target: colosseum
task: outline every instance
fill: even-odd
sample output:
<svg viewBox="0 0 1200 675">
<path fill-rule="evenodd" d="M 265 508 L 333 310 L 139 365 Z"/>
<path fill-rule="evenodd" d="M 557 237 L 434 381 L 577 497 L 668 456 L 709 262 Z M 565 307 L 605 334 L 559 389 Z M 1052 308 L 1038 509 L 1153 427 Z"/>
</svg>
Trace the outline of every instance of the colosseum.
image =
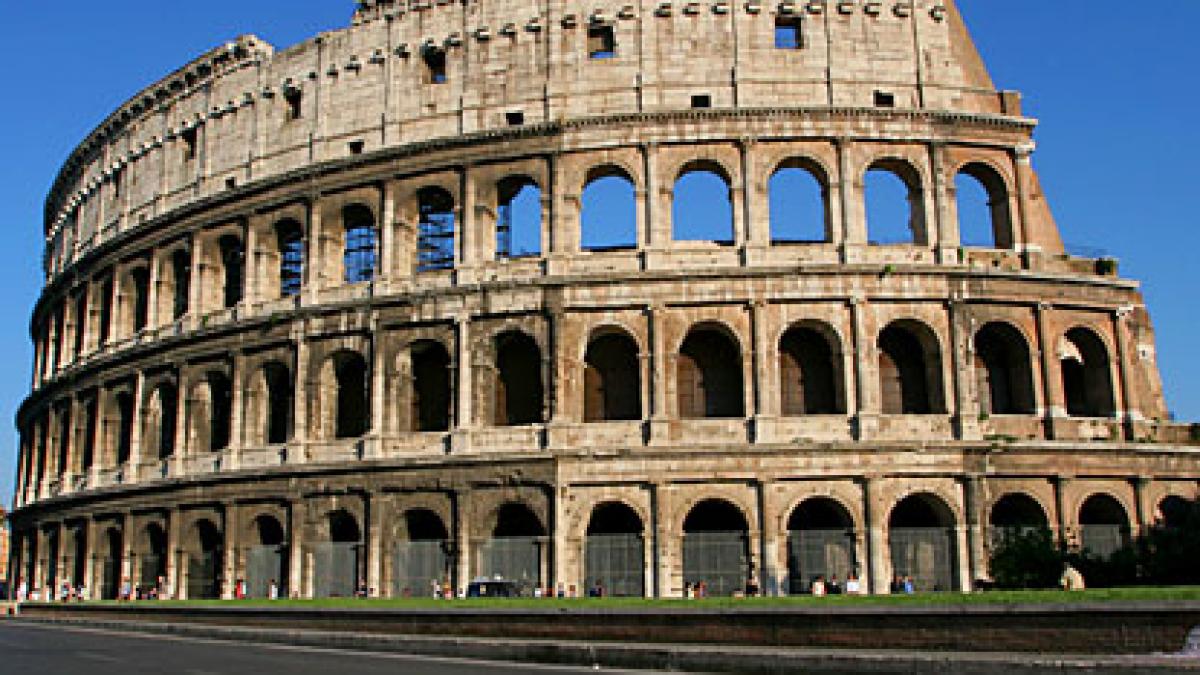
<svg viewBox="0 0 1200 675">
<path fill-rule="evenodd" d="M 45 203 L 45 287 L 30 322 L 35 354 L 33 388 L 17 415 L 20 438 L 12 569 L 33 588 L 85 587 L 92 597 L 114 598 L 127 583 L 177 598 L 262 597 L 273 582 L 289 597 L 427 595 L 435 582 L 461 590 L 482 576 L 565 593 L 677 597 L 701 582 L 713 594 L 804 594 L 814 577 L 856 574 L 869 592 L 886 593 L 895 574 L 913 576 L 918 589 L 966 591 L 988 576 L 989 552 L 1000 532 L 1045 525 L 1063 542 L 1104 556 L 1199 493 L 1198 430 L 1168 420 L 1150 320 L 1137 283 L 1120 277 L 1116 262 L 1067 254 L 1032 165 L 1034 120 L 1022 115 L 1020 95 L 996 89 L 952 0 L 594 0 L 359 1 L 350 25 L 280 51 L 249 34 L 212 50 L 140 92 L 105 119 L 67 159 Z M 981 217 L 966 219 L 966 193 L 983 194 Z"/>
</svg>

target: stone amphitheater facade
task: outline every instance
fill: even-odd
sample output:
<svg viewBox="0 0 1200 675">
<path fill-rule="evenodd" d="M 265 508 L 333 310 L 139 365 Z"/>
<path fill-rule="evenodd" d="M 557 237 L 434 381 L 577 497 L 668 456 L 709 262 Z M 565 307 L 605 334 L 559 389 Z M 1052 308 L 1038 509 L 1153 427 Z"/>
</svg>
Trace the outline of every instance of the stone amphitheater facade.
<svg viewBox="0 0 1200 675">
<path fill-rule="evenodd" d="M 856 573 L 871 592 L 886 593 L 895 574 L 914 575 L 920 589 L 965 590 L 986 577 L 996 531 L 1046 524 L 1062 541 L 1105 553 L 1198 494 L 1200 467 L 1192 428 L 1167 421 L 1150 321 L 1136 283 L 1120 277 L 1114 261 L 1067 255 L 1031 163 L 1035 121 L 1022 115 L 1017 93 L 996 90 L 951 0 L 810 1 L 413 0 L 359 3 L 351 25 L 281 51 L 250 35 L 216 48 L 139 93 L 104 121 L 68 158 L 45 204 L 46 286 L 30 321 L 36 353 L 32 391 L 18 413 L 20 440 L 12 572 L 35 587 L 86 586 L 93 596 L 114 597 L 125 581 L 180 598 L 265 594 L 271 578 L 290 596 L 429 594 L 434 580 L 461 589 L 481 575 L 578 594 L 601 583 L 607 593 L 679 596 L 700 582 L 712 593 L 801 593 L 814 576 Z M 872 173 L 891 173 L 907 191 L 908 242 L 874 244 L 864 196 Z M 779 235 L 775 177 L 798 171 L 817 183 L 818 235 L 801 242 Z M 986 245 L 965 245 L 959 230 L 957 180 L 965 175 L 987 190 L 991 228 Z M 681 236 L 682 220 L 718 215 L 727 233 L 704 242 Z M 718 189 L 686 192 L 716 205 L 689 210 L 681 198 L 689 179 L 717 180 Z M 523 194 L 535 207 L 518 224 L 513 201 Z M 517 251 L 511 229 L 534 227 Z"/>
</svg>

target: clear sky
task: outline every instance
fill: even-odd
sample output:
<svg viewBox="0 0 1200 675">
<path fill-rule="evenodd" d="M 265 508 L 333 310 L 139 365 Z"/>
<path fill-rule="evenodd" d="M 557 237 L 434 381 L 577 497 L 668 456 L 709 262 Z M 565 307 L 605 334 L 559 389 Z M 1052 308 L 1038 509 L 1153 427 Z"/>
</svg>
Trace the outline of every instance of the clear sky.
<svg viewBox="0 0 1200 675">
<path fill-rule="evenodd" d="M 1112 0 L 958 0 L 998 87 L 1023 91 L 1027 114 L 1041 118 L 1035 161 L 1066 243 L 1103 250 L 1122 259 L 1122 274 L 1142 281 L 1158 334 L 1159 357 L 1169 405 L 1180 419 L 1200 420 L 1200 356 L 1189 332 L 1199 325 L 1192 295 L 1197 283 L 1188 273 L 1200 269 L 1200 231 L 1193 199 L 1200 191 L 1192 178 L 1193 153 L 1200 151 L 1200 126 L 1194 119 L 1200 100 L 1194 69 L 1200 62 L 1200 43 L 1194 32 L 1200 21 L 1200 1 L 1176 1 L 1149 5 Z M 0 110 L 0 225 L 0 288 L 6 289 L 0 325 L 0 447 L 0 501 L 11 503 L 16 440 L 12 418 L 30 382 L 29 312 L 41 287 L 41 212 L 44 196 L 63 160 L 81 139 L 129 96 L 203 52 L 242 33 L 255 33 L 280 47 L 347 24 L 355 3 L 345 0 L 160 2 L 147 0 L 27 2 L 0 0 L 0 24 L 7 27 L 0 51 L 6 95 Z"/>
</svg>

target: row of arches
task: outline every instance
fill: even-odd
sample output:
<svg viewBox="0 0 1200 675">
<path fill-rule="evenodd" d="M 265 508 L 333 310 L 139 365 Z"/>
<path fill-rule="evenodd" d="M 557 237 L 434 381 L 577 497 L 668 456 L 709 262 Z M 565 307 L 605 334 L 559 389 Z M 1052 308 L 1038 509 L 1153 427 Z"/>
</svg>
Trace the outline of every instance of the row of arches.
<svg viewBox="0 0 1200 675">
<path fill-rule="evenodd" d="M 698 499 L 687 511 L 680 525 L 678 546 L 684 587 L 703 586 L 710 595 L 732 595 L 758 583 L 755 546 L 757 527 L 740 506 L 722 497 Z M 848 506 L 832 496 L 810 496 L 796 503 L 784 521 L 785 560 L 777 593 L 807 594 L 816 578 L 833 579 L 867 575 L 862 527 Z M 951 591 L 960 589 L 960 523 L 953 509 L 937 494 L 919 491 L 899 499 L 886 513 L 886 554 L 892 576 L 911 577 L 918 591 Z M 620 499 L 595 504 L 585 521 L 579 559 L 581 580 L 587 588 L 602 588 L 605 595 L 635 597 L 651 594 L 653 546 L 643 514 Z M 218 520 L 202 516 L 188 524 L 173 552 L 163 523 L 151 522 L 136 532 L 128 550 L 137 559 L 135 585 L 163 590 L 171 555 L 180 566 L 180 591 L 191 599 L 219 598 L 227 586 L 224 537 Z M 500 503 L 485 537 L 472 543 L 467 568 L 472 578 L 504 578 L 529 589 L 550 584 L 550 529 L 534 510 L 521 501 Z M 448 522 L 432 508 L 412 507 L 397 514 L 396 534 L 386 554 L 387 594 L 397 597 L 428 594 L 432 583 L 450 583 L 458 574 L 458 551 Z M 322 515 L 320 539 L 306 544 L 312 552 L 310 593 L 315 597 L 351 597 L 367 584 L 366 533 L 357 516 L 347 509 L 333 509 Z M 235 573 L 252 597 L 266 597 L 272 584 L 284 598 L 292 587 L 289 537 L 283 522 L 274 513 L 253 516 Z M 1133 525 L 1121 501 L 1106 493 L 1093 493 L 1081 502 L 1077 515 L 1079 547 L 1095 556 L 1105 559 L 1129 544 Z M 987 516 L 991 542 L 1001 541 L 1007 533 L 1052 529 L 1045 510 L 1036 499 L 1022 492 L 1009 492 L 994 501 Z M 123 529 L 115 524 L 102 531 L 96 549 L 101 598 L 117 598 L 126 548 Z M 89 551 L 86 527 L 61 530 L 74 541 L 61 542 L 58 530 L 46 541 L 53 560 L 69 558 L 74 562 L 63 570 L 75 585 L 83 583 Z M 1158 527 L 1180 527 L 1191 508 L 1183 497 L 1167 496 L 1157 506 Z"/>
</svg>

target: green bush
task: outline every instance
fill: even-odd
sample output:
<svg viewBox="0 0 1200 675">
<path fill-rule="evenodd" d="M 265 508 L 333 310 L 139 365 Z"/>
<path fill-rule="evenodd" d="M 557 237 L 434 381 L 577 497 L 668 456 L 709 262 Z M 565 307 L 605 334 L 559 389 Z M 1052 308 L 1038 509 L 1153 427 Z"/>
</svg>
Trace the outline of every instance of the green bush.
<svg viewBox="0 0 1200 675">
<path fill-rule="evenodd" d="M 1050 531 L 1044 528 L 1036 529 L 1007 529 L 1003 538 L 993 550 L 991 558 L 991 573 L 996 586 L 1003 589 L 1041 589 L 1057 587 L 1063 568 L 1063 556 Z"/>
</svg>

